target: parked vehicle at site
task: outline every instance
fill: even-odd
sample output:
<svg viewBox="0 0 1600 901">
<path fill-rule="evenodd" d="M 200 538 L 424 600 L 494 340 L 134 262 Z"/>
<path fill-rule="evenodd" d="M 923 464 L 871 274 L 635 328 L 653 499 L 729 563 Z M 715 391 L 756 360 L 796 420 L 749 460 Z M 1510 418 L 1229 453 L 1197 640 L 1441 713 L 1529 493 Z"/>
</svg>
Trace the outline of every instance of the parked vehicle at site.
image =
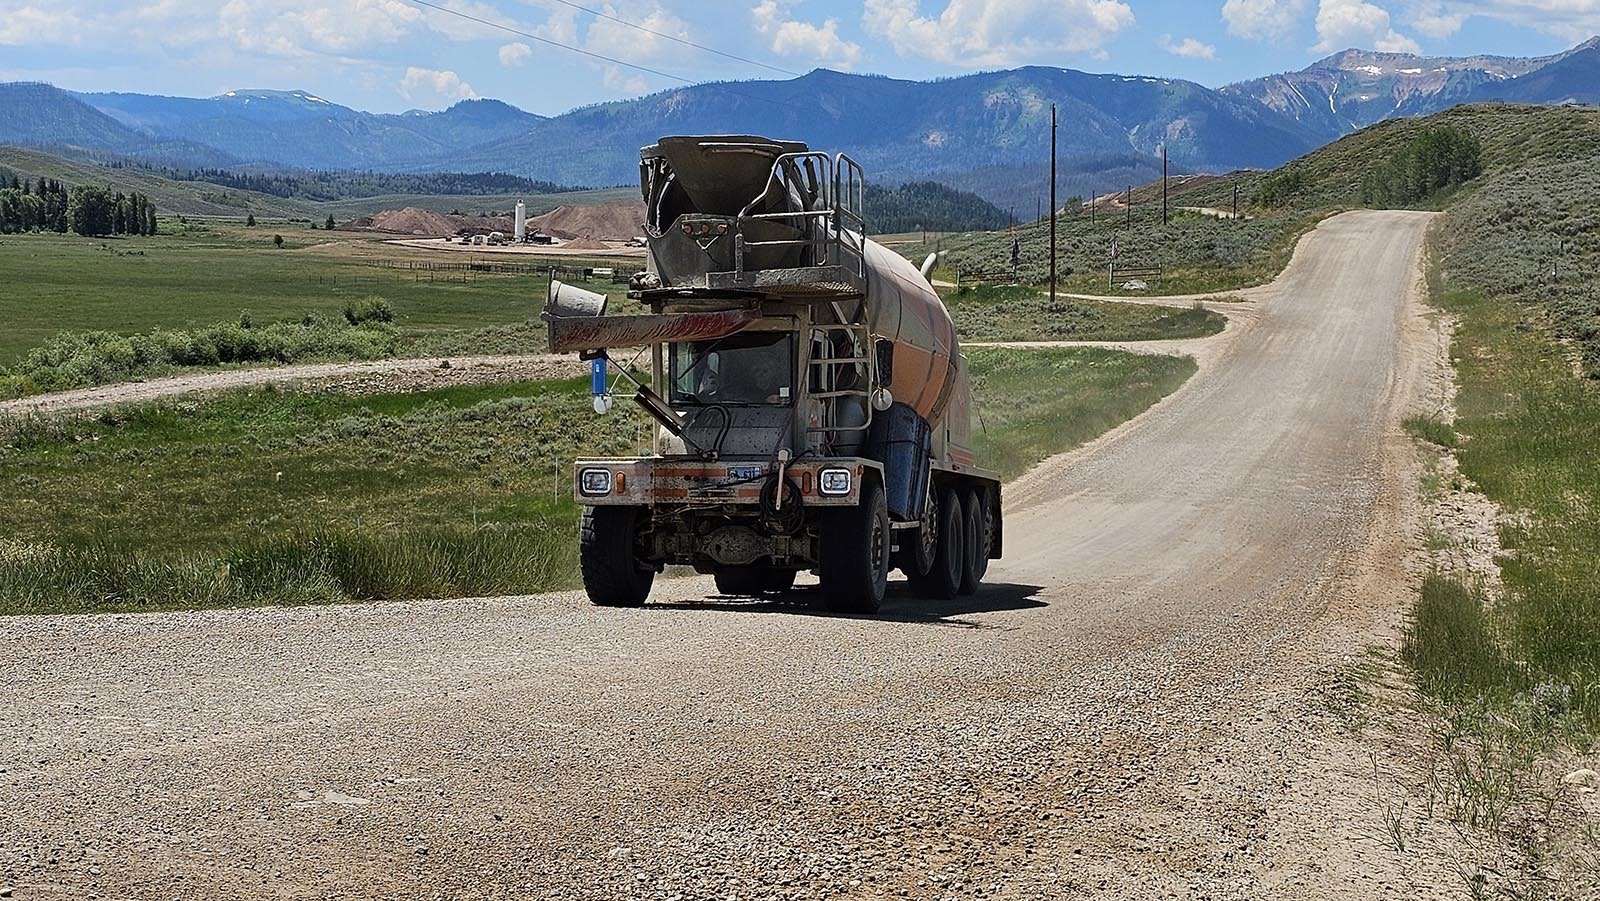
<svg viewBox="0 0 1600 901">
<path fill-rule="evenodd" d="M 644 604 L 656 573 L 671 563 L 710 573 L 722 593 L 751 595 L 788 590 L 800 569 L 818 573 L 824 605 L 848 613 L 878 610 L 891 568 L 902 569 L 915 593 L 939 599 L 973 592 L 1002 546 L 1000 482 L 973 459 L 969 379 L 950 316 L 923 271 L 864 236 L 864 172 L 851 158 L 811 150 L 803 143 L 748 136 L 668 137 L 642 150 L 641 185 L 646 207 L 647 269 L 632 278 L 628 297 L 649 307 L 648 315 L 606 315 L 606 297 L 553 281 L 545 313 L 552 352 L 579 352 L 594 365 L 597 411 L 609 408 L 608 349 L 649 347 L 651 383 L 633 383 L 635 400 L 660 424 L 653 454 L 639 458 L 579 460 L 574 495 L 583 508 L 580 561 L 588 597 L 601 606 Z"/>
</svg>

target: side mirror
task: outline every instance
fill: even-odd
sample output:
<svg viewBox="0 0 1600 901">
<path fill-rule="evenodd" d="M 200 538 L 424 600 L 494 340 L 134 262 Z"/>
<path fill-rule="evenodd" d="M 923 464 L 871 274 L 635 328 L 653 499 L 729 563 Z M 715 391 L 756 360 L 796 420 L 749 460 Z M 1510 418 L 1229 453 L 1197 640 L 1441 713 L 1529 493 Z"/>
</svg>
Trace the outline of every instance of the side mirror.
<svg viewBox="0 0 1600 901">
<path fill-rule="evenodd" d="M 894 346 L 892 340 L 881 338 L 875 344 L 877 383 L 880 387 L 886 387 L 892 384 L 893 378 L 893 356 Z"/>
</svg>

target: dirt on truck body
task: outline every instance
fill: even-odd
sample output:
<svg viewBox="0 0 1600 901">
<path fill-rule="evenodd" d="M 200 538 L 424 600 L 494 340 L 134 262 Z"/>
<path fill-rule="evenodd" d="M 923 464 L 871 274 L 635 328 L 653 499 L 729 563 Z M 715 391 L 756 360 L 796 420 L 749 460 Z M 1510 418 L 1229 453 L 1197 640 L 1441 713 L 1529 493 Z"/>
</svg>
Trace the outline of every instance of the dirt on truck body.
<svg viewBox="0 0 1600 901">
<path fill-rule="evenodd" d="M 631 280 L 629 298 L 650 308 L 645 315 L 607 315 L 606 297 L 555 282 L 545 311 L 552 352 L 577 352 L 594 363 L 597 410 L 607 407 L 608 348 L 650 347 L 651 383 L 634 385 L 634 398 L 660 425 L 651 456 L 577 461 L 574 496 L 583 507 L 580 556 L 587 595 L 597 605 L 630 606 L 644 603 L 656 572 L 673 563 L 714 575 L 718 589 L 731 595 L 786 591 L 801 569 L 818 573 L 824 604 L 842 611 L 875 612 L 883 598 L 889 570 L 902 569 L 916 592 L 939 599 L 972 592 L 1003 547 L 999 480 L 975 459 L 971 444 L 972 395 L 952 320 L 925 274 L 898 255 L 865 238 L 863 170 L 845 155 L 830 156 L 799 143 L 746 136 L 665 137 L 641 151 L 641 186 L 646 208 L 647 268 Z"/>
</svg>

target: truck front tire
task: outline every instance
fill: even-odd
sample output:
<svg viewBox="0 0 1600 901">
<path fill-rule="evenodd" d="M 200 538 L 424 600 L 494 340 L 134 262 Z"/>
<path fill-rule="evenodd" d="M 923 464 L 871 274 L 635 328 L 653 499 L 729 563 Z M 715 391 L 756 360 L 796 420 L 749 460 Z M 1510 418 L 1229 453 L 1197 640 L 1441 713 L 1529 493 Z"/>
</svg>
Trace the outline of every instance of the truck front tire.
<svg viewBox="0 0 1600 901">
<path fill-rule="evenodd" d="M 655 569 L 639 559 L 638 553 L 641 534 L 648 521 L 648 513 L 644 508 L 629 506 L 598 506 L 585 508 L 582 516 L 580 536 L 580 567 L 586 592 L 593 605 L 611 607 L 638 607 L 644 604 L 653 583 Z"/>
<path fill-rule="evenodd" d="M 961 494 L 953 488 L 946 487 L 938 490 L 938 532 L 933 565 L 925 576 L 910 578 L 911 588 L 920 596 L 941 600 L 954 598 L 960 589 L 966 567 L 967 539 Z"/>
<path fill-rule="evenodd" d="M 822 602 L 828 610 L 850 613 L 872 613 L 878 611 L 885 595 L 892 543 L 888 513 L 882 489 L 876 480 L 869 479 L 863 484 L 859 506 L 828 511 L 821 521 L 818 573 L 820 578 Z"/>
</svg>

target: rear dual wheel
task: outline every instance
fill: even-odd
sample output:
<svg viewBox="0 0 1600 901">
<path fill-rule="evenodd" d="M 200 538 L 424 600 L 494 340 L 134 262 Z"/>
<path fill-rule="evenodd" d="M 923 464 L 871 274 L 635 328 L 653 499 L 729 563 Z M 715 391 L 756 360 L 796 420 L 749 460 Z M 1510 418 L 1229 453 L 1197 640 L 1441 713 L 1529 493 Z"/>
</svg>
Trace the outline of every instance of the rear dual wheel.
<svg viewBox="0 0 1600 901">
<path fill-rule="evenodd" d="M 983 488 L 959 489 L 953 486 L 947 486 L 937 491 L 937 531 L 933 564 L 924 575 L 907 572 L 912 590 L 921 596 L 943 600 L 974 593 L 986 573 L 992 536 L 993 514 L 988 492 Z"/>
<path fill-rule="evenodd" d="M 966 557 L 959 590 L 960 595 L 974 594 L 987 571 L 992 537 L 992 513 L 988 492 L 982 488 L 975 488 L 965 492 L 963 500 L 963 514 L 967 531 L 965 546 Z"/>
<path fill-rule="evenodd" d="M 932 565 L 925 574 L 917 575 L 907 572 L 912 590 L 921 596 L 943 600 L 955 597 L 960 588 L 965 562 L 966 532 L 963 507 L 959 494 L 954 488 L 947 486 L 934 491 L 936 532 Z"/>
</svg>

